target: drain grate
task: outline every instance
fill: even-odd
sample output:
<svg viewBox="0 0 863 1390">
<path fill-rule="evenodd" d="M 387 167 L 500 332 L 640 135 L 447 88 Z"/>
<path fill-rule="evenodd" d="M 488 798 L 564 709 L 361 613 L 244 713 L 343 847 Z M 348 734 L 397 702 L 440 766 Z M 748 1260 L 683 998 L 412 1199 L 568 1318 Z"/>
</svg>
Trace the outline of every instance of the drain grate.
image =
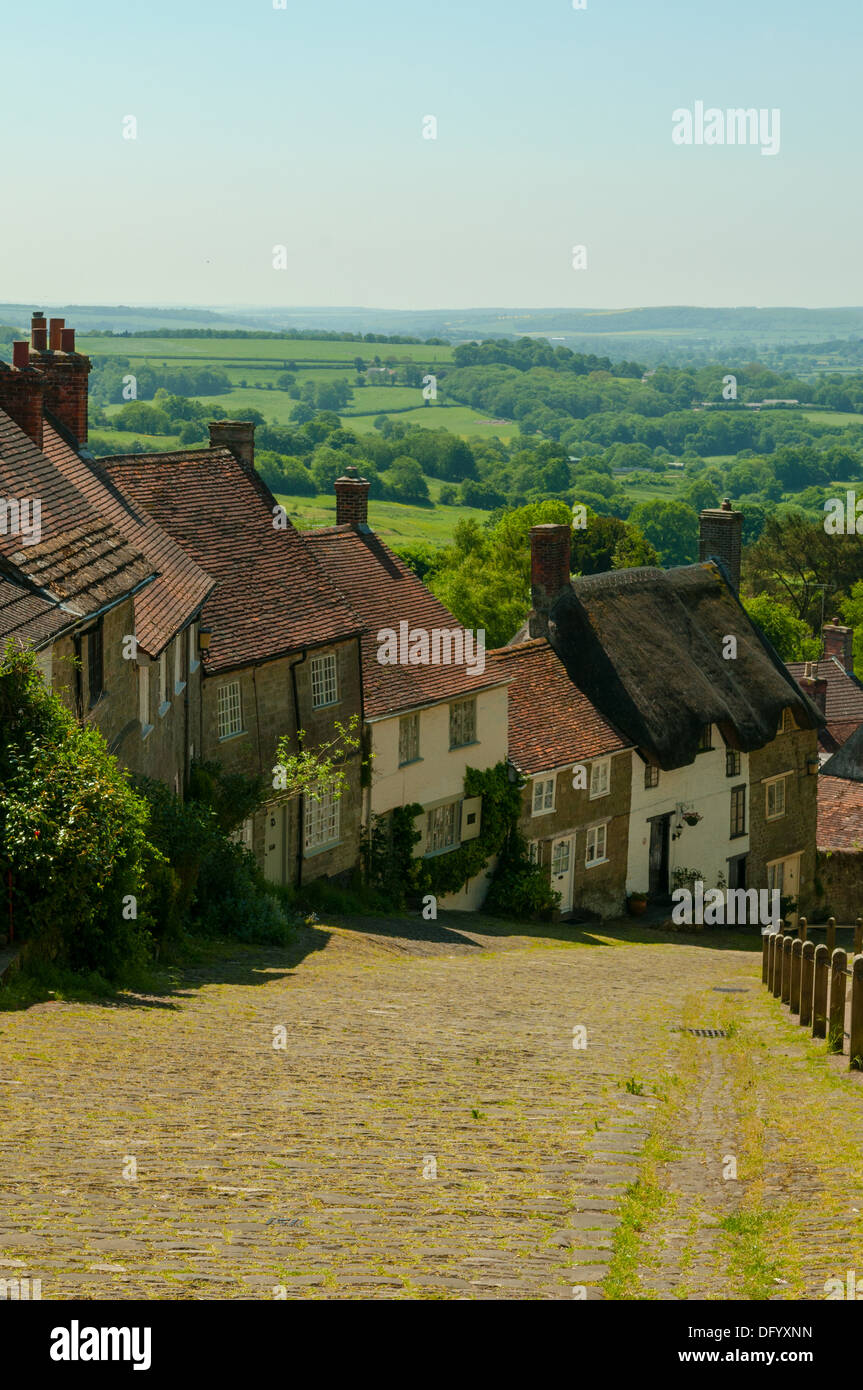
<svg viewBox="0 0 863 1390">
<path fill-rule="evenodd" d="M 724 1029 L 718 1028 L 703 1027 L 697 1028 L 686 1028 L 678 1025 L 673 1027 L 671 1031 L 680 1033 L 685 1032 L 692 1036 L 707 1038 L 726 1038 L 728 1035 Z"/>
<path fill-rule="evenodd" d="M 717 986 L 713 987 L 714 992 L 741 993 L 750 992 L 749 987 Z"/>
</svg>

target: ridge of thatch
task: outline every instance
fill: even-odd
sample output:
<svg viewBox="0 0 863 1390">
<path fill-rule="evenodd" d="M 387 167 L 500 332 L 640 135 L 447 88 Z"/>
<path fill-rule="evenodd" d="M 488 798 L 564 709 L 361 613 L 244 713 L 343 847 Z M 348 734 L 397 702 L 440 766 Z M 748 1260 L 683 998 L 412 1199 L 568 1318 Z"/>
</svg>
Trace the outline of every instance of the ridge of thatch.
<svg viewBox="0 0 863 1390">
<path fill-rule="evenodd" d="M 822 766 L 821 775 L 859 782 L 863 782 L 863 724 L 861 724 Z"/>
<path fill-rule="evenodd" d="M 575 578 L 553 603 L 549 617 L 549 639 L 572 679 L 609 721 L 668 771 L 694 760 L 705 724 L 717 724 L 727 745 L 748 753 L 774 740 L 783 709 L 790 708 L 799 727 L 816 729 L 824 717 L 789 675 L 771 644 L 748 616 L 719 565 L 711 561 L 664 571 L 650 566 Z M 722 657 L 726 637 L 736 637 L 737 656 Z"/>
</svg>

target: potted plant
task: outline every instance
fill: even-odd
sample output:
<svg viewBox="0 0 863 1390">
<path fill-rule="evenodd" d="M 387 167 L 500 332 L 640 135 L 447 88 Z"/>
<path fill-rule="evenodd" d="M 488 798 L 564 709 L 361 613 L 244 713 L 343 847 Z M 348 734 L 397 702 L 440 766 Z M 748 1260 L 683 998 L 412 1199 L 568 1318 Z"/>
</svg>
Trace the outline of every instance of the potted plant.
<svg viewBox="0 0 863 1390">
<path fill-rule="evenodd" d="M 694 826 L 702 820 L 701 814 L 694 811 L 688 811 L 683 813 L 683 818 L 687 825 Z"/>
<path fill-rule="evenodd" d="M 647 893 L 639 891 L 632 891 L 628 897 L 627 904 L 628 912 L 634 916 L 641 916 L 645 911 L 647 906 L 648 898 Z"/>
</svg>

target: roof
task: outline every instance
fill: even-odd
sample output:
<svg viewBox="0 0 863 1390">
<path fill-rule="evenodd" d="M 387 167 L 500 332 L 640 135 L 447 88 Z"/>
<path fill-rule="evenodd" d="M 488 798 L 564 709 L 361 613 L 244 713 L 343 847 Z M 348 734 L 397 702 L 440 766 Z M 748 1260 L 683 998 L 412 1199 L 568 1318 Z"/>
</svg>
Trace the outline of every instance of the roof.
<svg viewBox="0 0 863 1390">
<path fill-rule="evenodd" d="M 544 637 L 490 653 L 493 665 L 509 678 L 509 758 L 519 770 L 530 775 L 617 752 L 632 746 L 602 715 L 585 695 L 574 685 L 558 657 Z"/>
<path fill-rule="evenodd" d="M 747 615 L 718 564 L 710 561 L 664 571 L 650 566 L 575 578 L 554 601 L 549 617 L 549 639 L 575 684 L 617 730 L 646 751 L 667 771 L 693 762 L 705 723 L 716 723 L 729 746 L 748 752 L 773 741 L 783 708 L 791 708 L 800 727 L 818 728 L 821 713 L 796 685 L 769 642 Z M 736 658 L 722 657 L 728 636 L 736 638 Z"/>
<path fill-rule="evenodd" d="M 859 725 L 851 734 L 838 750 L 822 765 L 821 774 L 832 778 L 842 778 L 863 783 L 863 725 Z"/>
<path fill-rule="evenodd" d="M 365 716 L 371 719 L 464 695 L 505 682 L 506 677 L 498 670 L 472 673 L 467 664 L 382 664 L 378 659 L 378 633 L 387 628 L 397 632 L 402 621 L 411 629 L 438 630 L 463 633 L 467 631 L 409 568 L 370 530 L 344 524 L 303 532 L 304 540 L 324 568 L 348 595 L 363 624 L 363 687 Z"/>
<path fill-rule="evenodd" d="M 154 567 L 147 557 L 108 519 L 98 513 L 84 493 L 40 450 L 4 411 L 0 410 L 0 498 L 40 503 L 39 539 L 31 545 L 29 536 L 0 532 L 0 556 L 6 561 L 5 576 L 42 592 L 44 604 L 66 604 L 67 614 L 55 631 L 119 601 L 154 576 Z M 26 608 L 6 608 L 6 621 L 16 620 L 16 628 L 0 627 L 0 637 L 13 631 L 25 641 L 35 640 L 25 620 Z"/>
<path fill-rule="evenodd" d="M 822 771 L 818 779 L 817 849 L 821 850 L 844 851 L 863 851 L 863 783 L 832 776 L 825 776 Z"/>
<path fill-rule="evenodd" d="M 0 639 L 3 643 L 10 638 L 16 639 L 22 645 L 39 647 L 58 635 L 72 620 L 69 614 L 58 601 L 38 591 L 17 572 L 13 571 L 8 575 L 0 575 Z"/>
<path fill-rule="evenodd" d="M 149 560 L 158 577 L 135 597 L 135 631 L 139 646 L 151 657 L 157 657 L 176 633 L 184 627 L 200 608 L 215 582 L 147 513 L 127 498 L 97 461 L 82 459 L 68 440 L 61 425 L 46 415 L 43 438 L 43 450 L 61 474 L 84 495 L 98 514 L 107 519 Z"/>
<path fill-rule="evenodd" d="M 273 526 L 275 499 L 258 476 L 245 471 L 227 447 L 149 454 L 114 456 L 101 460 L 101 466 L 126 497 L 140 505 L 216 582 L 203 608 L 203 619 L 212 630 L 211 645 L 203 660 L 208 674 L 269 660 L 309 646 L 323 645 L 358 633 L 362 624 L 289 520 L 283 529 Z"/>
<path fill-rule="evenodd" d="M 825 718 L 831 741 L 821 740 L 832 749 L 837 745 L 842 745 L 863 721 L 863 684 L 851 672 L 847 671 L 838 657 L 830 656 L 811 663 L 813 677 L 826 681 L 825 704 Z M 787 668 L 795 680 L 799 680 L 805 673 L 807 663 L 803 662 L 787 663 Z"/>
</svg>

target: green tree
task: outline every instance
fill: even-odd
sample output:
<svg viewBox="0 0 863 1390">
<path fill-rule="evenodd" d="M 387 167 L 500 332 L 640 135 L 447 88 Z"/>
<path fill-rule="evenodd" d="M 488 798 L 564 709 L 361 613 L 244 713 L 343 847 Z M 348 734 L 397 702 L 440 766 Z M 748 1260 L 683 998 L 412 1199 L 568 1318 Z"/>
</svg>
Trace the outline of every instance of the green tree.
<svg viewBox="0 0 863 1390">
<path fill-rule="evenodd" d="M 648 542 L 655 548 L 661 564 L 666 567 L 693 563 L 697 557 L 698 517 L 692 508 L 681 502 L 657 499 L 637 504 L 630 513 L 630 521 L 639 528 Z"/>
<path fill-rule="evenodd" d="M 787 607 L 765 592 L 754 597 L 743 599 L 745 610 L 772 644 L 780 657 L 785 662 L 817 659 L 819 652 L 819 642 L 812 635 L 806 622 L 799 618 Z"/>
</svg>

